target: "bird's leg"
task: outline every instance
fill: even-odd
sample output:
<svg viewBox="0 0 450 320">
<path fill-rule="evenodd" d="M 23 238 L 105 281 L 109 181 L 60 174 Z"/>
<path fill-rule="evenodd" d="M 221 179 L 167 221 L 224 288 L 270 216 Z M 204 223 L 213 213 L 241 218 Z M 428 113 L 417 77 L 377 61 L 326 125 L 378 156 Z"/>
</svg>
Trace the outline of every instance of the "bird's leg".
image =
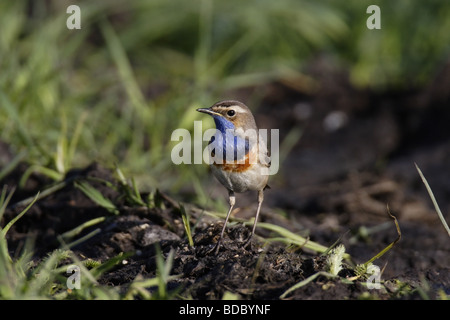
<svg viewBox="0 0 450 320">
<path fill-rule="evenodd" d="M 254 235 L 258 219 L 261 207 L 264 197 L 264 195 L 263 190 L 259 190 L 258 193 L 258 205 L 254 222 L 251 234 L 247 240 L 244 245 L 244 248 L 246 248 L 250 243 L 253 236 Z"/>
<path fill-rule="evenodd" d="M 224 224 L 221 232 L 220 237 L 215 247 L 215 254 L 217 255 L 219 251 L 220 246 L 222 241 L 225 229 L 229 218 L 233 208 L 235 204 L 235 196 L 233 191 L 229 191 L 229 208 Z"/>
</svg>

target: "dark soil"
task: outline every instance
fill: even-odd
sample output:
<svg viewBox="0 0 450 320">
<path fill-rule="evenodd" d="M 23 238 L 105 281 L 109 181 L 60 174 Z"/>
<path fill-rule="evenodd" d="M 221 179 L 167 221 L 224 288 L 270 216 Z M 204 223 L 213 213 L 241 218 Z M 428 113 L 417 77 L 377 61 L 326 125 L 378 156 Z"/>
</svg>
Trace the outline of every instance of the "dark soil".
<svg viewBox="0 0 450 320">
<path fill-rule="evenodd" d="M 387 205 L 398 219 L 401 231 L 401 240 L 386 254 L 374 263 L 384 269 L 382 276 L 385 287 L 381 290 L 368 290 L 361 280 L 350 284 L 338 279 L 330 279 L 322 276 L 288 295 L 286 299 L 354 299 L 372 297 L 383 299 L 405 299 L 438 298 L 440 291 L 450 295 L 450 241 L 437 215 L 415 168 L 414 161 L 419 165 L 430 184 L 447 221 L 450 210 L 450 126 L 446 125 L 450 117 L 450 66 L 446 67 L 427 88 L 380 93 L 351 88 L 345 76 L 318 62 L 310 71 L 321 82 L 318 91 L 305 93 L 276 82 L 264 89 L 267 93 L 255 115 L 260 128 L 280 128 L 281 141 L 295 126 L 303 128 L 303 136 L 291 151 L 278 175 L 271 179 L 271 189 L 267 190 L 260 220 L 280 225 L 326 246 L 330 246 L 339 239 L 356 263 L 364 263 L 397 238 L 396 227 L 387 214 Z M 154 195 L 155 207 L 147 208 L 127 203 L 111 171 L 95 163 L 86 168 L 72 171 L 66 176 L 67 186 L 38 201 L 13 227 L 7 235 L 11 256 L 17 256 L 27 238 L 34 237 L 36 261 L 61 245 L 58 236 L 93 218 L 107 216 L 106 220 L 83 231 L 80 237 L 98 228 L 98 233 L 71 249 L 81 258 L 105 261 L 122 253 L 130 253 L 125 262 L 116 266 L 101 277 L 100 284 L 125 287 L 139 275 L 146 278 L 156 277 L 156 257 L 159 249 L 166 258 L 172 250 L 174 258 L 171 274 L 181 276 L 169 282 L 169 290 L 196 299 L 221 299 L 225 291 L 237 294 L 243 299 L 276 299 L 291 286 L 324 269 L 325 258 L 307 250 L 294 249 L 279 243 L 265 245 L 261 238 L 254 238 L 250 249 L 241 247 L 250 231 L 241 224 L 234 224 L 227 229 L 224 245 L 217 256 L 209 253 L 216 241 L 223 222 L 204 215 L 201 208 L 185 205 L 194 229 L 194 248 L 188 245 L 178 204 L 186 196 L 159 192 Z M 74 186 L 74 181 L 86 180 L 115 203 L 120 212 L 117 216 L 97 205 Z M 12 205 L 48 187 L 52 181 L 33 173 L 24 188 L 16 190 Z M 250 218 L 255 208 L 255 194 L 237 195 L 236 217 Z M 22 164 L 1 181 L 0 185 L 16 186 L 28 165 Z M 0 143 L 0 165 L 4 166 L 14 157 L 6 144 Z M 7 209 L 2 226 L 23 208 L 16 205 Z M 223 188 L 211 177 L 211 189 L 218 189 L 217 196 L 226 196 Z M 349 266 L 340 273 L 342 278 L 354 276 L 353 268 Z M 233 94 L 245 100 L 253 90 Z M 106 185 L 102 179 L 118 186 L 117 190 Z M 257 235 L 270 236 L 266 231 L 257 229 Z M 335 125 L 325 124 L 333 117 L 338 120 Z"/>
</svg>

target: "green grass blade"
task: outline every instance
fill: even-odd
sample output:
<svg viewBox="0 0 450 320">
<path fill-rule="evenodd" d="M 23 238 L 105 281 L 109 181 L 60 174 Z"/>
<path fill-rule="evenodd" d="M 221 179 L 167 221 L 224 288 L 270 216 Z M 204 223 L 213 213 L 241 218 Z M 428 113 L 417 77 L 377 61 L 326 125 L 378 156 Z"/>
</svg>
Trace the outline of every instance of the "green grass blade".
<svg viewBox="0 0 450 320">
<path fill-rule="evenodd" d="M 180 202 L 179 206 L 183 222 L 183 223 L 186 233 L 187 238 L 188 238 L 190 248 L 191 247 L 195 246 L 194 245 L 192 234 L 190 226 L 189 216 L 188 216 L 184 207 Z"/>
<path fill-rule="evenodd" d="M 80 116 L 76 124 L 73 135 L 68 146 L 67 159 L 66 167 L 69 168 L 72 164 L 75 156 L 75 152 L 81 135 L 83 130 L 86 119 L 88 115 L 88 111 L 84 111 Z"/>
<path fill-rule="evenodd" d="M 34 173 L 38 173 L 46 176 L 56 181 L 60 181 L 64 176 L 62 173 L 52 169 L 45 167 L 37 165 L 31 165 L 24 173 L 20 179 L 19 182 L 19 186 L 20 188 L 24 188 L 27 181 L 30 176 Z"/>
<path fill-rule="evenodd" d="M 289 242 L 314 251 L 323 253 L 327 251 L 328 247 L 322 245 L 315 242 L 311 241 L 288 230 L 280 226 L 268 223 L 259 222 L 257 226 L 276 232 L 279 234 Z M 349 259 L 348 253 L 344 257 Z M 250 225 L 253 222 L 247 222 L 246 224 Z"/>
<path fill-rule="evenodd" d="M 0 181 L 11 172 L 15 169 L 20 162 L 21 161 L 25 158 L 28 153 L 26 150 L 24 151 L 23 151 L 16 156 L 6 165 L 0 170 Z"/>
<path fill-rule="evenodd" d="M 5 185 L 2 190 L 2 192 L 0 196 L 0 220 L 1 220 L 4 213 L 9 202 L 12 197 L 15 190 L 15 188 L 12 189 L 8 195 L 6 195 L 7 193 L 7 186 Z"/>
<path fill-rule="evenodd" d="M 6 111 L 9 117 L 17 125 L 19 135 L 23 142 L 27 147 L 31 149 L 34 145 L 28 131 L 25 126 L 18 112 L 18 107 L 12 103 L 4 91 L 0 89 L 0 104 Z"/>
<path fill-rule="evenodd" d="M 122 252 L 117 255 L 109 259 L 103 263 L 96 267 L 91 270 L 90 271 L 93 276 L 97 279 L 107 271 L 119 264 L 124 260 L 133 255 L 133 253 L 132 252 L 124 253 Z"/>
<path fill-rule="evenodd" d="M 134 298 L 134 296 L 139 295 L 144 299 L 148 300 L 152 298 L 152 292 L 145 288 L 155 287 L 159 285 L 160 279 L 158 278 L 143 279 L 142 276 L 137 276 L 128 289 L 124 297 L 125 300 L 130 300 Z M 174 275 L 167 277 L 167 281 L 175 280 L 180 277 L 177 275 Z"/>
<path fill-rule="evenodd" d="M 111 213 L 115 214 L 119 214 L 119 211 L 113 203 L 108 199 L 103 196 L 101 192 L 96 189 L 86 182 L 75 182 L 75 186 L 78 188 L 87 196 L 93 201 L 104 208 Z"/>
<path fill-rule="evenodd" d="M 98 217 L 85 222 L 75 228 L 64 233 L 60 236 L 66 241 L 74 237 L 80 233 L 85 229 L 92 226 L 102 222 L 107 218 L 105 217 Z"/>
<path fill-rule="evenodd" d="M 48 188 L 41 192 L 40 191 L 39 199 L 41 199 L 50 195 L 54 193 L 59 190 L 63 189 L 67 184 L 69 180 L 65 180 L 65 181 L 60 182 Z M 29 205 L 34 199 L 33 197 L 29 197 L 14 204 L 9 207 L 11 208 L 15 208 L 17 207 Z"/>
<path fill-rule="evenodd" d="M 89 239 L 98 234 L 102 231 L 100 228 L 96 228 L 96 229 L 81 237 L 66 245 L 68 247 L 66 248 L 71 248 Z M 64 243 L 64 240 L 62 236 L 58 236 L 58 240 L 62 243 Z M 68 239 L 70 239 L 69 237 Z"/>
<path fill-rule="evenodd" d="M 288 294 L 306 285 L 314 280 L 318 277 L 320 276 L 324 276 L 328 278 L 335 278 L 338 276 L 333 275 L 330 273 L 324 271 L 320 271 L 316 273 L 303 280 L 286 290 L 280 297 L 280 299 L 284 299 Z"/>
<path fill-rule="evenodd" d="M 175 252 L 171 249 L 166 260 L 165 260 L 158 244 L 156 247 L 156 262 L 157 268 L 158 288 L 159 299 L 168 299 L 167 283 L 169 280 L 170 272 L 173 264 L 174 254 Z"/>
<path fill-rule="evenodd" d="M 147 108 L 145 101 L 145 98 L 139 86 L 124 48 L 111 24 L 104 19 L 100 25 L 101 31 L 114 61 L 118 69 L 118 72 L 127 93 L 134 107 L 142 114 L 142 111 Z"/>
<path fill-rule="evenodd" d="M 38 192 L 31 203 L 15 217 L 1 230 L 3 238 L 4 237 L 5 237 L 8 231 L 16 221 L 18 221 L 31 207 L 37 200 L 39 197 L 40 192 Z"/>
<path fill-rule="evenodd" d="M 393 219 L 395 224 L 398 236 L 394 241 L 387 246 L 381 251 L 380 252 L 365 263 L 364 264 L 365 267 L 369 266 L 373 261 L 379 258 L 392 248 L 401 238 L 401 231 L 397 220 L 395 216 L 390 213 L 389 207 L 387 207 L 387 212 L 389 216 Z"/>
<path fill-rule="evenodd" d="M 431 188 L 428 183 L 422 172 L 416 163 L 415 164 L 416 168 L 425 186 L 432 201 L 436 211 L 441 221 L 449 236 L 450 236 L 450 229 L 443 215 L 435 198 Z"/>
</svg>

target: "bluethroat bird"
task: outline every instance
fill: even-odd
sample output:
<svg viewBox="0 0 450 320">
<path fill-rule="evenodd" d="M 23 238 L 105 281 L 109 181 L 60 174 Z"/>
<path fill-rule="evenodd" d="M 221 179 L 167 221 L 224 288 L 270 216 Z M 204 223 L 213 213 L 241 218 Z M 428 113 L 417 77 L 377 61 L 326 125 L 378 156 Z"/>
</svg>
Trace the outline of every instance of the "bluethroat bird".
<svg viewBox="0 0 450 320">
<path fill-rule="evenodd" d="M 242 193 L 251 190 L 258 192 L 258 204 L 251 234 L 244 245 L 246 248 L 254 234 L 264 195 L 264 189 L 268 187 L 268 167 L 270 166 L 266 143 L 259 137 L 258 130 L 255 120 L 250 110 L 244 103 L 233 100 L 224 100 L 216 103 L 209 108 L 199 108 L 197 111 L 208 114 L 213 117 L 216 127 L 216 132 L 209 142 L 209 146 L 212 160 L 210 165 L 213 174 L 222 185 L 228 190 L 229 200 L 229 207 L 223 227 L 218 241 L 215 247 L 215 254 L 217 254 L 220 248 L 226 226 L 235 203 L 235 193 Z"/>
</svg>

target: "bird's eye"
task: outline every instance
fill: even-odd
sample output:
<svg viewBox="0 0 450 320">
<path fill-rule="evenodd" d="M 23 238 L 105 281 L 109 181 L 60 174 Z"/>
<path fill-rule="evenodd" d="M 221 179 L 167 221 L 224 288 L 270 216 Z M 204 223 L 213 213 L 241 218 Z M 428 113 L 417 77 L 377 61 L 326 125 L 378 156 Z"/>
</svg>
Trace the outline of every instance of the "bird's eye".
<svg viewBox="0 0 450 320">
<path fill-rule="evenodd" d="M 236 112 L 233 110 L 229 110 L 228 112 L 227 110 L 227 115 L 230 117 L 234 116 Z"/>
</svg>

